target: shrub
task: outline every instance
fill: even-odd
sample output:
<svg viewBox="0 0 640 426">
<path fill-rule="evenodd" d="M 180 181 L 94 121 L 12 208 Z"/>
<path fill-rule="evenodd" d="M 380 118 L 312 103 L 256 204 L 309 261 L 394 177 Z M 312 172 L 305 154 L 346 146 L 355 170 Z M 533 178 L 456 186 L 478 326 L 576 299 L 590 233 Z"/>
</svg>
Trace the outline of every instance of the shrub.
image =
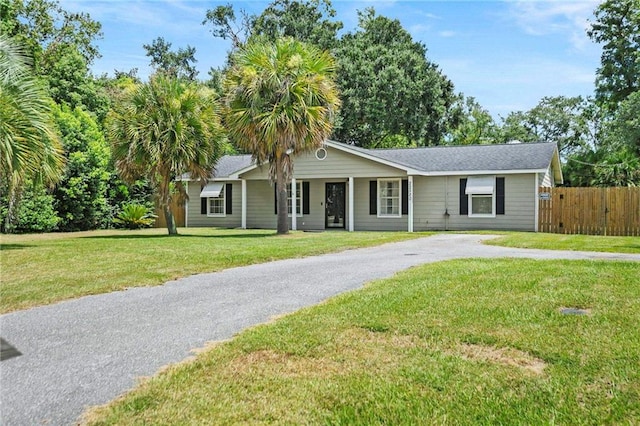
<svg viewBox="0 0 640 426">
<path fill-rule="evenodd" d="M 42 185 L 34 185 L 30 182 L 26 183 L 24 190 L 17 201 L 17 205 L 14 228 L 12 232 L 19 233 L 29 233 L 50 232 L 56 230 L 60 220 L 53 206 L 54 201 L 53 198 Z M 5 195 L 2 199 L 0 205 L 0 221 L 3 225 L 6 218 L 8 202 Z"/>
<path fill-rule="evenodd" d="M 137 204 L 124 204 L 122 210 L 113 221 L 118 226 L 129 229 L 138 229 L 152 226 L 154 223 L 157 216 L 151 213 L 150 209 L 143 205 Z"/>
</svg>

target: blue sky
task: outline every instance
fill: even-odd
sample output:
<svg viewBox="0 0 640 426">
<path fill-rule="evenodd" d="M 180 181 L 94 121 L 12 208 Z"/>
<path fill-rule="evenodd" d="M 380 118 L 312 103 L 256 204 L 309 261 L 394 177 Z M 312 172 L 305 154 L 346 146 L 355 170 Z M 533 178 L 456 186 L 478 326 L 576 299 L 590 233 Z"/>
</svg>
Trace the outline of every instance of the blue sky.
<svg viewBox="0 0 640 426">
<path fill-rule="evenodd" d="M 357 26 L 357 11 L 373 5 L 378 14 L 399 20 L 415 39 L 426 45 L 428 58 L 437 64 L 453 82 L 457 91 L 476 98 L 495 118 L 504 117 L 511 111 L 531 109 L 543 96 L 588 96 L 593 94 L 595 72 L 599 65 L 600 48 L 588 39 L 586 29 L 598 0 L 516 1 L 369 1 L 332 0 L 338 19 L 344 23 L 344 31 L 354 31 Z M 231 2 L 238 9 L 257 14 L 268 5 L 268 1 L 140 0 L 60 0 L 66 10 L 87 12 L 94 19 L 102 23 L 104 36 L 98 43 L 102 57 L 93 64 L 93 71 L 96 75 L 138 68 L 140 76 L 145 77 L 150 73 L 149 61 L 142 46 L 161 36 L 175 47 L 195 46 L 200 78 L 206 78 L 210 67 L 218 67 L 224 63 L 230 44 L 211 35 L 208 28 L 201 24 L 207 9 Z"/>
</svg>

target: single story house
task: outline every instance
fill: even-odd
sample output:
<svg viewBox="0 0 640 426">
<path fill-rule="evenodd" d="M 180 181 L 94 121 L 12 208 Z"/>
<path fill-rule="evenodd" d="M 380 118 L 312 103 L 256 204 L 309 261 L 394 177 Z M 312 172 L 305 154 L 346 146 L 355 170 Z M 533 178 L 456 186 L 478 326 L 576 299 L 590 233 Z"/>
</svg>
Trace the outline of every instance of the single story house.
<svg viewBox="0 0 640 426">
<path fill-rule="evenodd" d="M 537 231 L 539 188 L 563 183 L 558 151 L 555 143 L 517 143 L 493 145 L 454 146 L 396 149 L 365 149 L 333 141 L 328 141 L 313 153 L 294 154 L 294 173 L 289 192 L 290 230 L 326 230 L 330 229 L 407 231 L 479 229 Z M 268 165 L 256 165 L 248 154 L 221 157 L 209 182 L 194 181 L 183 175 L 189 198 L 185 208 L 186 227 L 276 228 L 275 191 L 268 178 Z"/>
</svg>

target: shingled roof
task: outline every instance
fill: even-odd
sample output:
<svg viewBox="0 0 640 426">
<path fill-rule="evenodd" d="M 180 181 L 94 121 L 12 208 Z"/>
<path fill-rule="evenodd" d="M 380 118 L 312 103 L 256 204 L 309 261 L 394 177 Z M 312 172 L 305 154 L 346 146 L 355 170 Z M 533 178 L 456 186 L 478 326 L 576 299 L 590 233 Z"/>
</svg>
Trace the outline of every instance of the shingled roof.
<svg viewBox="0 0 640 426">
<path fill-rule="evenodd" d="M 422 172 L 428 173 L 433 172 L 510 171 L 543 170 L 549 167 L 557 147 L 554 143 L 512 143 L 505 144 L 452 146 L 394 149 L 368 149 L 349 147 L 356 151 Z"/>
<path fill-rule="evenodd" d="M 482 172 L 488 173 L 507 172 L 539 172 L 547 169 L 553 161 L 559 161 L 557 157 L 557 149 L 555 143 L 517 143 L 482 145 L 449 146 L 391 149 L 367 149 L 333 141 L 327 141 L 327 146 L 377 161 L 406 170 L 413 173 L 441 175 L 446 174 Z M 226 178 L 251 168 L 254 164 L 250 155 L 226 155 L 219 159 L 214 171 L 214 178 L 219 179 Z M 559 172 L 559 163 L 555 165 Z M 562 179 L 560 174 L 557 179 Z"/>
</svg>

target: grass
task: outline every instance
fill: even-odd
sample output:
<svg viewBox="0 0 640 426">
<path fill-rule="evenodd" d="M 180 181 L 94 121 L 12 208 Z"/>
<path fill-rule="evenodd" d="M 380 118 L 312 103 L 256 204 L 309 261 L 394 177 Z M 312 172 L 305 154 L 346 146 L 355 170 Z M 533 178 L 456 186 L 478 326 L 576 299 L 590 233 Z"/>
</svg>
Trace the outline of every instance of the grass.
<svg viewBox="0 0 640 426">
<path fill-rule="evenodd" d="M 468 259 L 420 266 L 315 306 L 239 334 L 235 339 L 206 349 L 193 360 L 170 367 L 111 404 L 88 413 L 87 420 L 91 425 L 141 424 L 363 424 L 635 424 L 640 417 L 640 280 L 638 263 L 591 261 L 481 260 Z M 565 306 L 586 309 L 588 316 L 564 315 L 559 311 Z"/>
<path fill-rule="evenodd" d="M 121 290 L 131 287 L 157 285 L 183 276 L 280 259 L 308 256 L 414 238 L 428 234 L 365 232 L 335 232 L 313 233 L 293 232 L 286 236 L 277 236 L 271 231 L 249 230 L 229 230 L 189 228 L 180 230 L 180 236 L 170 238 L 162 228 L 139 231 L 94 231 L 90 232 L 29 235 L 1 235 L 0 254 L 2 278 L 0 286 L 0 312 L 4 313 L 82 296 Z"/>
<path fill-rule="evenodd" d="M 508 233 L 498 238 L 486 241 L 485 244 L 521 248 L 588 251 L 607 252 L 630 253 L 640 254 L 640 237 L 606 236 L 578 235 L 572 235 L 541 233 L 512 232 Z"/>
</svg>

